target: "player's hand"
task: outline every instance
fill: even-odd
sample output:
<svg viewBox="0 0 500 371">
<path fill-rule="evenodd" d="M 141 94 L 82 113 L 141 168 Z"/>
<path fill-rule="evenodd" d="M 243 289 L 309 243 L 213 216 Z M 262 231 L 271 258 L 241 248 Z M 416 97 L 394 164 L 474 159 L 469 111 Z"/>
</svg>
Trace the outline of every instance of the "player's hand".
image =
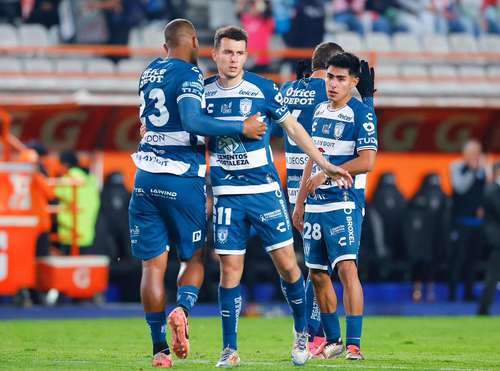
<svg viewBox="0 0 500 371">
<path fill-rule="evenodd" d="M 299 80 L 305 77 L 309 77 L 311 74 L 311 59 L 302 59 L 297 62 L 295 71 L 296 73 L 296 79 Z"/>
<path fill-rule="evenodd" d="M 334 182 L 342 189 L 346 189 L 352 187 L 353 180 L 349 172 L 342 168 L 334 165 L 328 162 L 323 170 L 332 180 Z"/>
<path fill-rule="evenodd" d="M 147 131 L 146 126 L 145 124 L 141 124 L 140 129 L 140 134 L 141 138 L 143 138 Z"/>
<path fill-rule="evenodd" d="M 315 190 L 326 181 L 327 177 L 325 173 L 321 171 L 316 174 L 308 179 L 307 178 L 306 185 L 306 189 L 309 194 L 315 195 Z"/>
<path fill-rule="evenodd" d="M 296 204 L 292 215 L 292 221 L 294 226 L 298 231 L 302 233 L 304 225 L 304 205 L 302 204 Z"/>
<path fill-rule="evenodd" d="M 267 126 L 264 122 L 261 121 L 260 111 L 258 113 L 246 119 L 244 123 L 243 135 L 248 138 L 257 140 L 261 139 L 266 132 Z"/>
<path fill-rule="evenodd" d="M 359 81 L 356 87 L 362 98 L 368 97 L 372 97 L 376 91 L 374 86 L 375 82 L 375 75 L 374 68 L 369 66 L 368 62 L 363 59 L 360 63 L 360 70 Z"/>
</svg>

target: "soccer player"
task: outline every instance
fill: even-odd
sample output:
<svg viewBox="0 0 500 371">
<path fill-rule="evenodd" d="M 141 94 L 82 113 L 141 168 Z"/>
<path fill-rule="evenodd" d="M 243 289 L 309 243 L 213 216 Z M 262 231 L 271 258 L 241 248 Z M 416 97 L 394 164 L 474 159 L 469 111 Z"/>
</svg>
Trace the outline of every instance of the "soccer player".
<svg viewBox="0 0 500 371">
<path fill-rule="evenodd" d="M 291 113 L 311 136 L 312 117 L 315 108 L 318 104 L 327 100 L 325 81 L 327 64 L 328 60 L 336 54 L 343 52 L 342 47 L 332 42 L 325 42 L 318 45 L 313 52 L 312 58 L 310 62 L 311 77 L 303 77 L 303 71 L 308 70 L 304 63 L 300 64 L 297 80 L 284 83 L 280 90 Z M 287 191 L 291 213 L 294 208 L 303 170 L 308 158 L 306 154 L 284 133 L 287 176 Z M 320 313 L 314 296 L 312 282 L 308 279 L 306 283 L 306 302 L 309 338 L 309 350 L 314 357 L 320 346 L 325 340 L 324 333 L 320 320 Z M 363 100 L 368 106 L 373 107 L 374 81 L 374 70 L 368 66 L 367 61 L 361 61 L 360 79 L 357 88 Z M 294 236 L 295 244 L 302 246 L 302 238 L 295 230 Z"/>
<path fill-rule="evenodd" d="M 195 29 L 188 20 L 176 19 L 167 24 L 164 31 L 167 59 L 159 58 L 150 63 L 141 76 L 139 84 L 140 105 L 140 120 L 145 130 L 137 152 L 132 156 L 137 169 L 134 188 L 129 208 L 130 237 L 133 255 L 142 261 L 141 296 L 147 322 L 150 328 L 153 347 L 153 366 L 167 368 L 173 365 L 166 339 L 165 292 L 164 281 L 169 249 L 174 246 L 182 263 L 178 279 L 177 306 L 169 315 L 168 323 L 172 330 L 173 351 L 180 358 L 186 358 L 189 351 L 187 315 L 197 300 L 198 292 L 203 280 L 202 247 L 205 243 L 205 151 L 204 138 L 197 135 L 242 135 L 254 139 L 260 139 L 265 133 L 267 127 L 254 116 L 244 120 L 220 121 L 203 114 L 204 98 L 203 77 L 196 65 L 198 52 L 198 42 Z"/>
<path fill-rule="evenodd" d="M 217 367 L 236 367 L 240 361 L 237 351 L 237 325 L 242 303 L 240 282 L 243 271 L 245 249 L 250 227 L 253 226 L 262 239 L 265 247 L 280 275 L 283 292 L 293 312 L 295 337 L 291 360 L 296 364 L 304 364 L 308 358 L 303 276 L 297 264 L 293 248 L 292 229 L 277 172 L 273 164 L 269 144 L 270 132 L 260 140 L 248 140 L 239 135 L 219 135 L 209 141 L 211 174 L 214 198 L 215 252 L 220 256 L 221 270 L 219 301 L 223 332 L 223 349 Z M 350 186 L 351 176 L 342 169 L 327 162 L 315 147 L 309 135 L 289 112 L 276 85 L 271 81 L 243 70 L 247 55 L 247 35 L 242 29 L 235 27 L 225 27 L 217 31 L 214 38 L 213 58 L 219 73 L 206 81 L 207 112 L 214 117 L 225 120 L 242 120 L 258 111 L 264 121 L 274 120 L 280 123 L 290 137 L 322 168 L 344 186 Z"/>
<path fill-rule="evenodd" d="M 307 162 L 296 202 L 293 218 L 294 225 L 303 235 L 305 258 L 319 307 L 321 320 L 327 340 L 318 351 L 321 358 L 338 358 L 343 352 L 340 325 L 337 313 L 337 299 L 331 280 L 329 271 L 336 268 L 344 290 L 344 305 L 346 313 L 346 332 L 347 360 L 363 360 L 360 348 L 363 308 L 363 294 L 357 271 L 357 260 L 365 202 L 364 190 L 366 182 L 366 173 L 372 170 L 375 162 L 377 142 L 376 118 L 372 109 L 352 96 L 352 90 L 359 81 L 360 62 L 357 57 L 349 53 L 341 53 L 332 57 L 328 62 L 326 81 L 328 101 L 318 105 L 314 113 L 312 123 L 312 136 L 315 143 L 328 161 L 346 169 L 354 176 L 354 187 L 350 189 L 340 189 L 326 174 L 315 167 L 315 175 L 310 178 L 313 165 L 311 159 Z M 304 220 L 304 202 L 308 194 L 307 201 Z"/>
</svg>

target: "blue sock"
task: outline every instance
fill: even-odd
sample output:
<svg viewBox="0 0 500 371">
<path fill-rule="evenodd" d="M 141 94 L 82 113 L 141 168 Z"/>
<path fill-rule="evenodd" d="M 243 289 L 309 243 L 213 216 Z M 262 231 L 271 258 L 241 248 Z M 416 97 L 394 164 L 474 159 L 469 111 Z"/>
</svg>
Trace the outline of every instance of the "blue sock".
<svg viewBox="0 0 500 371">
<path fill-rule="evenodd" d="M 341 335 L 340 324 L 338 316 L 336 312 L 331 313 L 321 313 L 321 319 L 326 337 L 328 343 L 332 343 L 337 342 L 341 339 Z"/>
<path fill-rule="evenodd" d="M 177 295 L 177 305 L 185 309 L 187 313 L 189 313 L 198 299 L 198 294 L 199 290 L 196 286 L 191 286 L 185 285 L 187 286 L 182 286 L 178 288 Z"/>
<path fill-rule="evenodd" d="M 305 293 L 304 280 L 302 274 L 297 281 L 293 283 L 288 283 L 281 279 L 281 285 L 282 291 L 292 311 L 293 316 L 294 320 L 294 327 L 296 332 L 303 332 L 307 330 L 306 306 L 305 297 Z"/>
<path fill-rule="evenodd" d="M 168 349 L 168 346 L 166 342 L 166 317 L 165 312 L 146 312 L 145 315 L 146 321 L 150 328 L 151 337 L 153 345 L 153 355 L 164 349 Z"/>
<path fill-rule="evenodd" d="M 310 336 L 312 337 L 319 336 L 323 337 L 324 333 L 323 328 L 321 323 L 320 310 L 315 297 L 313 285 L 309 277 L 306 282 L 305 294 L 306 296 L 306 308 L 307 328 Z"/>
<path fill-rule="evenodd" d="M 353 345 L 360 346 L 360 342 L 362 330 L 362 322 L 363 318 L 362 314 L 357 316 L 346 316 L 346 345 Z"/>
<path fill-rule="evenodd" d="M 238 321 L 241 310 L 242 303 L 241 290 L 241 286 L 239 285 L 233 288 L 227 289 L 219 286 L 219 307 L 222 320 L 223 340 L 223 349 L 227 347 L 237 350 L 237 335 Z"/>
</svg>

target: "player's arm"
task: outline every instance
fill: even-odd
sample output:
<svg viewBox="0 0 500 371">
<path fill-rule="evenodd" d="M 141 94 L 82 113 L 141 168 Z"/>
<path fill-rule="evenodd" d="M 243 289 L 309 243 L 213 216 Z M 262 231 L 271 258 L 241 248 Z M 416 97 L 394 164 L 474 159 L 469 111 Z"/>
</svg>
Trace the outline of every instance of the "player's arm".
<svg viewBox="0 0 500 371">
<path fill-rule="evenodd" d="M 352 184 L 352 177 L 347 171 L 342 168 L 329 163 L 315 146 L 311 138 L 304 128 L 297 121 L 292 115 L 287 115 L 281 123 L 283 128 L 292 139 L 309 157 L 311 159 L 322 168 L 324 172 L 335 180 L 341 189 L 344 187 L 349 188 Z"/>
<path fill-rule="evenodd" d="M 201 105 L 201 99 L 193 95 L 194 96 L 181 96 L 178 100 L 178 105 L 181 121 L 184 129 L 191 133 L 203 136 L 236 135 L 242 134 L 252 139 L 260 139 L 266 133 L 266 124 L 259 121 L 260 114 L 259 113 L 246 119 L 245 121 L 228 121 L 218 120 L 205 114 Z"/>
<path fill-rule="evenodd" d="M 296 199 L 295 207 L 292 216 L 292 220 L 293 224 L 298 231 L 303 232 L 303 224 L 305 204 L 306 199 L 308 193 L 306 187 L 306 181 L 310 178 L 312 171 L 313 161 L 310 159 L 308 159 L 303 172 L 302 179 Z"/>
</svg>

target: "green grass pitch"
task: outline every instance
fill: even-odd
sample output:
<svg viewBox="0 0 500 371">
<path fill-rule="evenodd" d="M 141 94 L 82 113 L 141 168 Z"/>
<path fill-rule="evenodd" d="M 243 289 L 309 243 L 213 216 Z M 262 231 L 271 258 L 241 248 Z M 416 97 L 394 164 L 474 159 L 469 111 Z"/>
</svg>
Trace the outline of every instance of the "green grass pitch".
<svg viewBox="0 0 500 371">
<path fill-rule="evenodd" d="M 343 359 L 331 360 L 313 360 L 300 369 L 326 369 L 330 368 L 345 369 L 362 368 L 376 370 L 390 369 L 401 370 L 475 370 L 479 369 L 500 370 L 500 318 L 451 317 L 365 317 L 362 347 L 367 360 L 360 362 L 349 362 Z M 57 320 L 38 320 L 0 321 L 0 369 L 25 370 L 30 369 L 61 370 L 152 370 L 150 363 L 150 341 L 145 322 L 138 318 L 125 319 Z M 242 362 L 241 369 L 298 369 L 291 365 L 290 355 L 292 336 L 292 323 L 290 318 L 242 318 L 239 325 L 239 345 Z M 194 318 L 190 320 L 191 352 L 187 360 L 175 360 L 174 367 L 178 369 L 214 369 L 220 350 L 220 323 L 218 318 Z M 342 318 L 341 323 L 345 332 L 345 323 Z"/>
</svg>

